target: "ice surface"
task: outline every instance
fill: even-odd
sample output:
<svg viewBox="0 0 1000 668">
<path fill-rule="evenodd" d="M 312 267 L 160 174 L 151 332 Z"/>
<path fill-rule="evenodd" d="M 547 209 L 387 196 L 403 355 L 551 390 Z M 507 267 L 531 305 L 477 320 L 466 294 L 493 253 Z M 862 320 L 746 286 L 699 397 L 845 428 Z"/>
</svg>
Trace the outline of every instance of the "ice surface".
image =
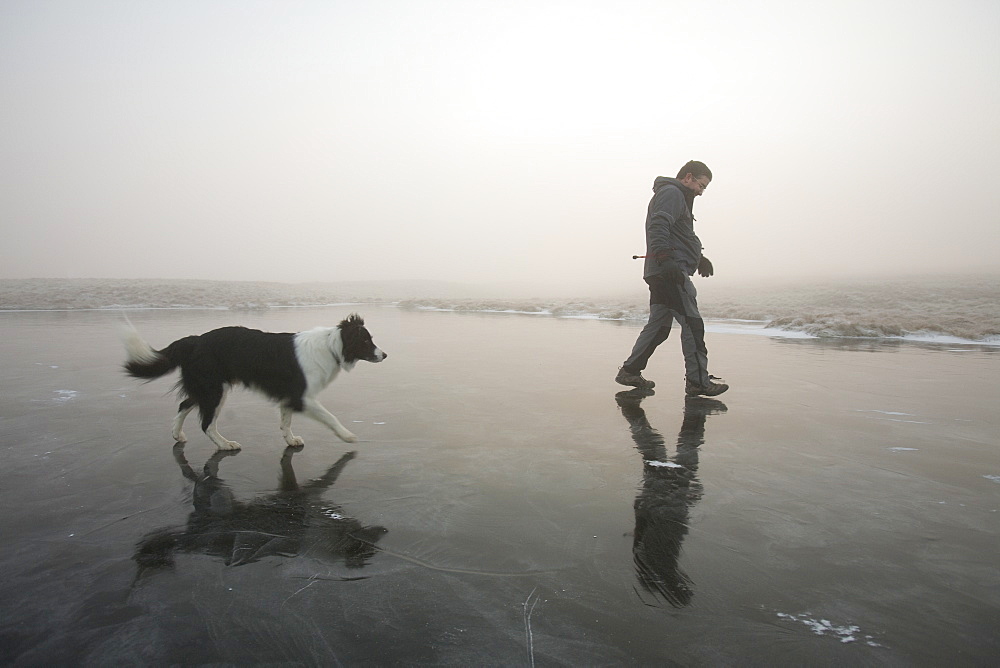
<svg viewBox="0 0 1000 668">
<path fill-rule="evenodd" d="M 957 355 L 938 348 L 708 333 L 712 369 L 733 387 L 717 399 L 685 399 L 679 341 L 668 338 L 643 373 L 657 382 L 655 393 L 633 394 L 612 381 L 642 322 L 351 307 L 309 309 L 136 311 L 128 315 L 153 346 L 227 324 L 290 332 L 337 322 L 350 310 L 360 310 L 388 361 L 345 373 L 321 395 L 322 402 L 366 442 L 348 447 L 323 427 L 299 415 L 292 426 L 307 445 L 285 449 L 274 406 L 250 392 L 232 392 L 220 418 L 222 432 L 244 444 L 239 454 L 217 453 L 191 418 L 187 446 L 176 448 L 170 436 L 173 376 L 144 385 L 122 376 L 114 312 L 0 313 L 2 496 L 0 570 L 0 640 L 4 662 L 19 665 L 311 664 L 316 665 L 908 665 L 989 664 L 1000 652 L 995 587 L 1000 493 L 996 466 L 1000 356 L 982 347 Z M 880 418 L 927 419 L 934 424 L 892 422 Z"/>
</svg>

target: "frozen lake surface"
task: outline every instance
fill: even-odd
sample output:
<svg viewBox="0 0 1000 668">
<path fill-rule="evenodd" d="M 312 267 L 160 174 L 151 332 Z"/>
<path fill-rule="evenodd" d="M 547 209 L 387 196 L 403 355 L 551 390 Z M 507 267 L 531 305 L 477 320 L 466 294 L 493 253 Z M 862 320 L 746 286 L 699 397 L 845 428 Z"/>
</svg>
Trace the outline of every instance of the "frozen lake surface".
<svg viewBox="0 0 1000 668">
<path fill-rule="evenodd" d="M 685 400 L 677 333 L 655 355 L 645 375 L 658 383 L 652 396 L 636 396 L 611 381 L 643 323 L 417 311 L 366 305 L 358 308 L 389 359 L 379 366 L 362 363 L 323 392 L 322 400 L 363 442 L 348 445 L 302 416 L 294 424 L 306 447 L 285 450 L 274 407 L 253 393 L 235 391 L 226 404 L 219 429 L 245 446 L 240 453 L 219 455 L 191 419 L 184 449 L 170 440 L 172 378 L 143 385 L 122 375 L 114 312 L 0 313 L 2 501 L 0 660 L 13 665 L 215 664 L 400 665 L 986 665 L 1000 656 L 1000 414 L 1000 351 L 891 342 L 778 338 L 710 332 L 712 368 L 734 387 L 718 400 Z M 130 311 L 129 318 L 156 348 L 182 336 L 234 323 L 279 332 L 336 324 L 352 306 L 254 311 Z"/>
</svg>

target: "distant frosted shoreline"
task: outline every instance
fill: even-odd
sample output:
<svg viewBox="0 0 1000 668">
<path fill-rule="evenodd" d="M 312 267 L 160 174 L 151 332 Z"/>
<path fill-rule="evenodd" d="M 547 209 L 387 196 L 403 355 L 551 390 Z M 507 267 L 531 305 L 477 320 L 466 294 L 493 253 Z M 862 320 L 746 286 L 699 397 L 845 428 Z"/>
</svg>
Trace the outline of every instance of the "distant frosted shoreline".
<svg viewBox="0 0 1000 668">
<path fill-rule="evenodd" d="M 1000 346 L 1000 280 L 993 276 L 935 277 L 833 283 L 752 285 L 721 288 L 702 280 L 699 285 L 702 312 L 715 331 L 836 338 L 892 339 Z M 515 314 L 625 321 L 644 321 L 649 311 L 643 291 L 627 297 L 482 297 L 472 288 L 444 283 L 410 282 L 303 284 L 185 280 L 120 279 L 0 279 L 0 311 L 45 311 L 169 309 L 253 310 L 375 304 L 423 310 Z"/>
</svg>

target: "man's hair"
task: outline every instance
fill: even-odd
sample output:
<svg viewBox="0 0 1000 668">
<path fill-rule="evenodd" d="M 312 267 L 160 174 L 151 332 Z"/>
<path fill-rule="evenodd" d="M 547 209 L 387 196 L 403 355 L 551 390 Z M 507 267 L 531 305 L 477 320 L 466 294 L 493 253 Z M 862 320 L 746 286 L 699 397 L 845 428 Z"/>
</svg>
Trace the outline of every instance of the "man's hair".
<svg viewBox="0 0 1000 668">
<path fill-rule="evenodd" d="M 689 173 L 690 173 L 696 178 L 703 176 L 707 176 L 710 181 L 712 180 L 712 171 L 702 162 L 693 160 L 686 163 L 679 171 L 676 178 L 681 179 Z"/>
</svg>

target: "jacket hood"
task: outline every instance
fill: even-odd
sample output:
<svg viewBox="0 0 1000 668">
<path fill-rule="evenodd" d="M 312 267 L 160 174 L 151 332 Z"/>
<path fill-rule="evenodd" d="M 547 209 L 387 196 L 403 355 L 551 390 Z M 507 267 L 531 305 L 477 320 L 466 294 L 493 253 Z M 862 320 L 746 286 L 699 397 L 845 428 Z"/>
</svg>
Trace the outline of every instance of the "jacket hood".
<svg viewBox="0 0 1000 668">
<path fill-rule="evenodd" d="M 687 190 L 683 185 L 679 179 L 660 176 L 655 179 L 653 187 L 655 193 L 664 187 L 670 185 L 680 188 L 683 193 Z"/>
<path fill-rule="evenodd" d="M 695 193 L 691 190 L 684 186 L 682 182 L 676 178 L 659 176 L 655 179 L 653 187 L 654 192 L 658 192 L 663 188 L 671 186 L 677 187 L 684 196 L 689 210 L 693 212 L 693 205 L 695 197 Z"/>
</svg>

